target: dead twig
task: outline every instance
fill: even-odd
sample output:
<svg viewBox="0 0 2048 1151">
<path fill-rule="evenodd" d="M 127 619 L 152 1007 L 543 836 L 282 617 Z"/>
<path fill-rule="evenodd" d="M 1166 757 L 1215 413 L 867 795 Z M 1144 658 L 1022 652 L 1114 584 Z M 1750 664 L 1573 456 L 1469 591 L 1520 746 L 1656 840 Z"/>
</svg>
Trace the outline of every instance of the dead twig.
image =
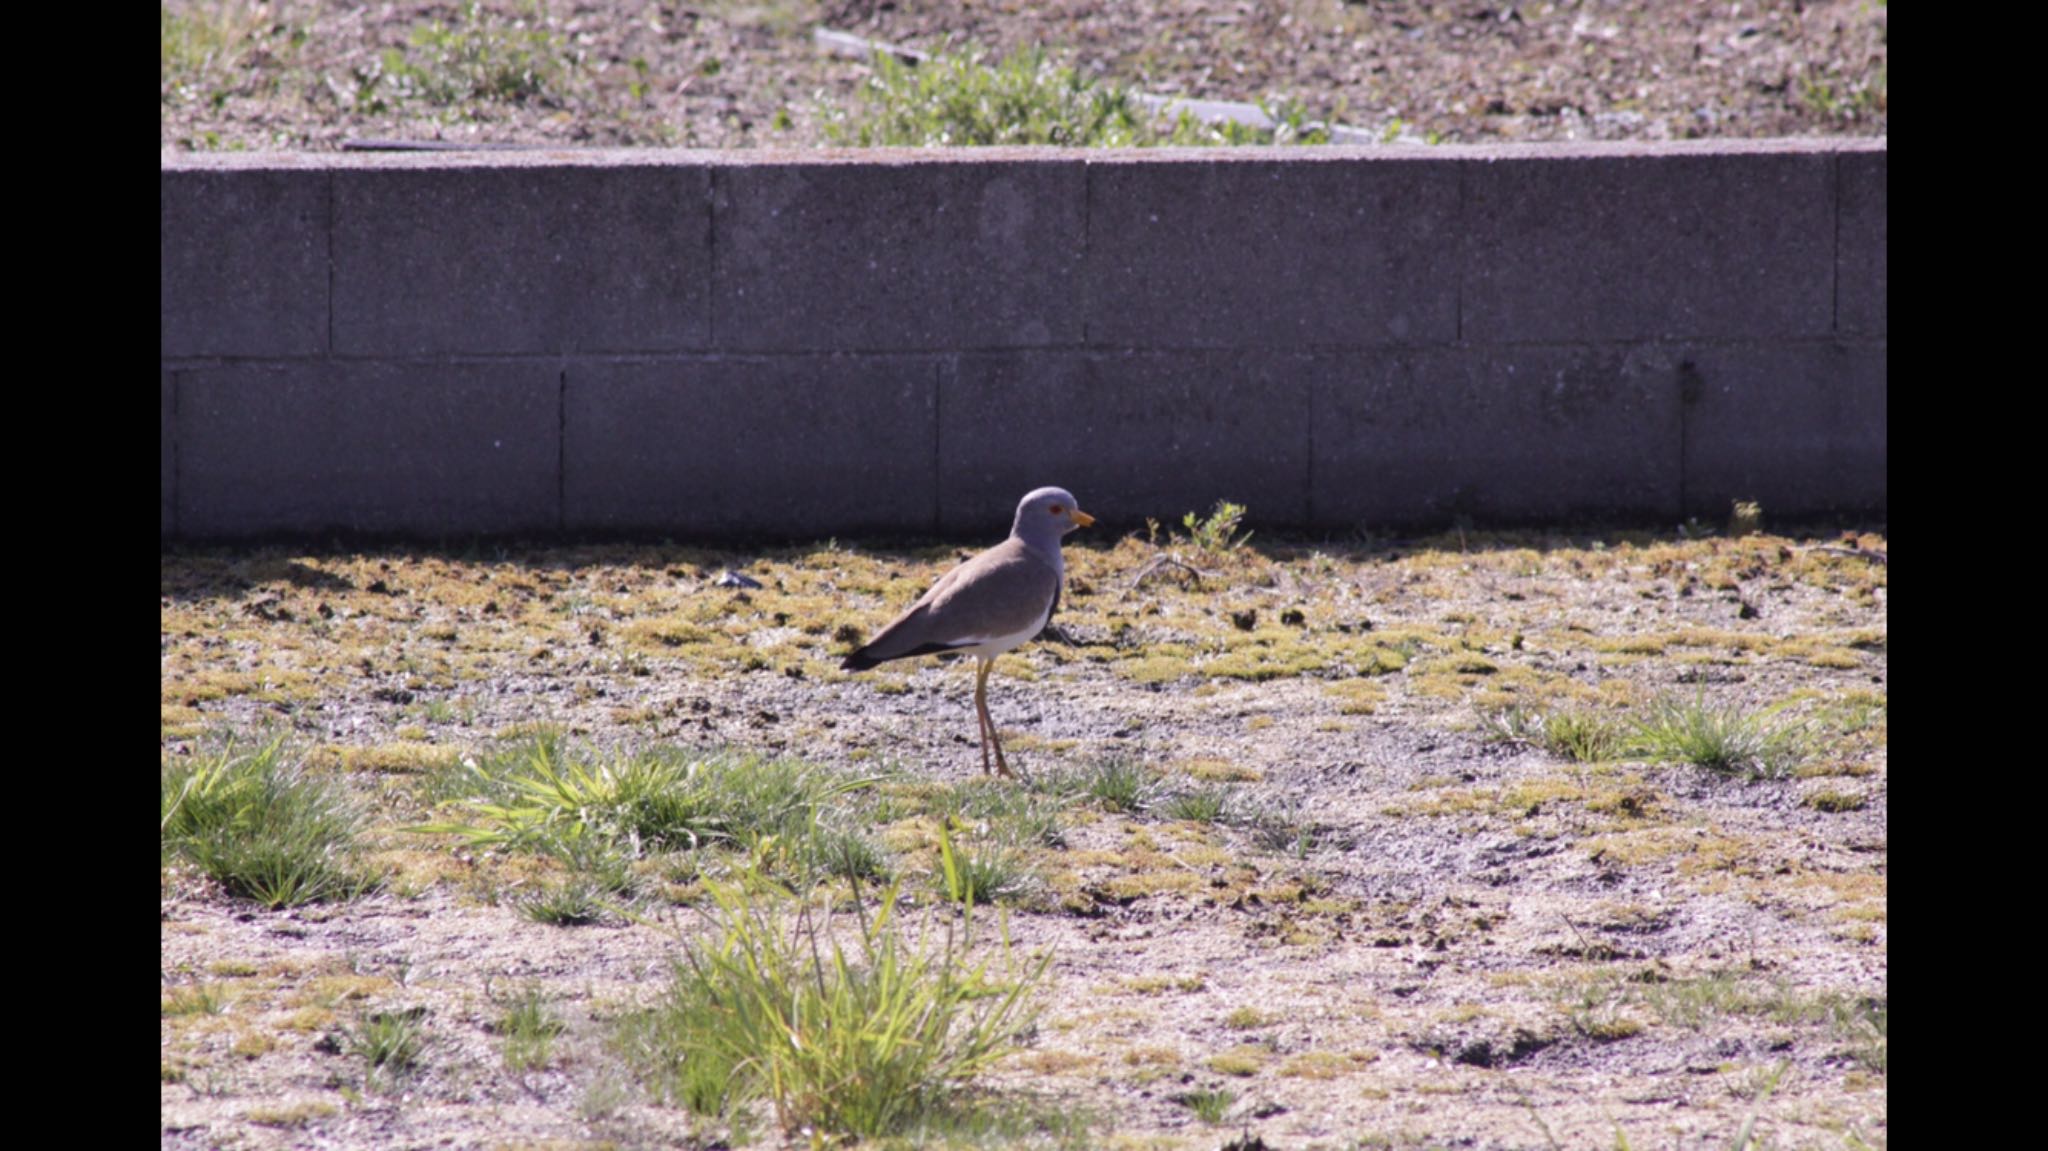
<svg viewBox="0 0 2048 1151">
<path fill-rule="evenodd" d="M 1804 549 L 1804 551 L 1857 558 L 1879 565 L 1888 565 L 1888 553 L 1883 551 L 1870 551 L 1854 548 L 1831 545 L 1821 545 Z"/>
<path fill-rule="evenodd" d="M 1127 584 L 1127 588 L 1136 589 L 1146 579 L 1168 567 L 1177 568 L 1191 576 L 1198 583 L 1204 578 L 1215 578 L 1217 573 L 1203 571 L 1183 561 L 1171 554 L 1161 553 L 1142 565 Z"/>
</svg>

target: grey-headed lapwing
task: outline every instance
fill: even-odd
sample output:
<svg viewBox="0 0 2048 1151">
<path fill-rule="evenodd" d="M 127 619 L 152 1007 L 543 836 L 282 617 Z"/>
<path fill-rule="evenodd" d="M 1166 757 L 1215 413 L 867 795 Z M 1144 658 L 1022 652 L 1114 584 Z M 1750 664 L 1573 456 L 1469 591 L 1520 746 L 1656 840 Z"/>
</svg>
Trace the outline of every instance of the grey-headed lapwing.
<svg viewBox="0 0 2048 1151">
<path fill-rule="evenodd" d="M 990 772 L 990 746 L 994 745 L 994 764 L 1003 776 L 1012 776 L 986 703 L 986 683 L 995 658 L 1041 634 L 1058 604 L 1063 579 L 1062 536 L 1095 522 L 1063 488 L 1045 487 L 1028 493 L 1018 506 L 1009 538 L 948 571 L 918 600 L 843 662 L 842 668 L 859 672 L 889 660 L 952 652 L 974 655 L 978 661 L 975 694 L 985 774 Z"/>
</svg>

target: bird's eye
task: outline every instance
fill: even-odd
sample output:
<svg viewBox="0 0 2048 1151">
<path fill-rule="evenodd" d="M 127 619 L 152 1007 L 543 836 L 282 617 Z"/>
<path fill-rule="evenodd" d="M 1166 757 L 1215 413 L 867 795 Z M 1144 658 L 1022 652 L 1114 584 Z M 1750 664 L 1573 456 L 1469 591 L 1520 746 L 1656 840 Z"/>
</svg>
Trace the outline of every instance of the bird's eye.
<svg viewBox="0 0 2048 1151">
<path fill-rule="evenodd" d="M 1049 510 L 1050 514 L 1057 515 L 1062 514 L 1064 510 L 1063 505 L 1056 504 L 1051 506 Z"/>
</svg>

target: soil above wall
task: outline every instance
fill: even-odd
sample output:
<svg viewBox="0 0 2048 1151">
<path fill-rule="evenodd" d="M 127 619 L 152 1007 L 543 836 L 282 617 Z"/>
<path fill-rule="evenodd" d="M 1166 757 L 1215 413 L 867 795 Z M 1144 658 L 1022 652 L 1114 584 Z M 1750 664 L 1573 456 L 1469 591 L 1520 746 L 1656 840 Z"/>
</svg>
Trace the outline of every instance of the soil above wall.
<svg viewBox="0 0 2048 1151">
<path fill-rule="evenodd" d="M 1307 113 L 1413 142 L 1886 135 L 1888 118 L 1888 8 L 1858 2 L 1442 4 L 1169 0 L 963 3 L 917 0 L 626 5 L 613 3 L 481 4 L 477 18 L 457 4 L 226 3 L 185 0 L 164 5 L 160 146 L 167 149 L 331 150 L 350 138 L 543 144 L 733 147 L 823 145 L 830 107 L 852 105 L 869 66 L 819 52 L 811 37 L 819 26 L 934 52 L 981 46 L 1001 54 L 1037 45 L 1088 74 L 1153 93 L 1232 101 L 1299 100 Z M 517 59 L 523 52 L 536 64 L 485 95 L 447 91 L 484 62 Z"/>
</svg>

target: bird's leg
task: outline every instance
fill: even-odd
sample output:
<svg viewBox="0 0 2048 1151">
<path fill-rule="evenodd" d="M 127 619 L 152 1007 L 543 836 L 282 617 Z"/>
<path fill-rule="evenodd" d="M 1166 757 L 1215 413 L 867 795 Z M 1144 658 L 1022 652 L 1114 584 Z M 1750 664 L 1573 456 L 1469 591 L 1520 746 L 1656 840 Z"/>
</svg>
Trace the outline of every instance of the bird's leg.
<svg viewBox="0 0 2048 1151">
<path fill-rule="evenodd" d="M 978 693 L 981 703 L 982 714 L 987 727 L 989 738 L 994 747 L 996 764 L 999 774 L 1007 778 L 1017 778 L 1007 764 L 997 729 L 986 708 L 985 682 L 993 666 L 993 657 L 983 664 L 980 677 L 981 689 Z"/>
<path fill-rule="evenodd" d="M 989 758 L 989 747 L 993 734 L 993 724 L 986 707 L 986 683 L 993 661 L 978 658 L 975 699 L 984 771 L 984 775 L 991 774 Z"/>
</svg>

